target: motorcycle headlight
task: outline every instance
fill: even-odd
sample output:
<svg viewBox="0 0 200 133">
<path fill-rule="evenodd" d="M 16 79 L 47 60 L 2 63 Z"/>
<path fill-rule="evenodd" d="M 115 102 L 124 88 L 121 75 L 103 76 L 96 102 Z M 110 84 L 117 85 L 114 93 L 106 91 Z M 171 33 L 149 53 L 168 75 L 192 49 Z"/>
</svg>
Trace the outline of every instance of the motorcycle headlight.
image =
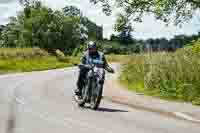
<svg viewBox="0 0 200 133">
<path fill-rule="evenodd" d="M 97 73 L 98 75 L 98 77 L 100 81 L 103 80 L 104 80 L 105 73 L 104 69 L 100 68 L 99 68 Z"/>
</svg>

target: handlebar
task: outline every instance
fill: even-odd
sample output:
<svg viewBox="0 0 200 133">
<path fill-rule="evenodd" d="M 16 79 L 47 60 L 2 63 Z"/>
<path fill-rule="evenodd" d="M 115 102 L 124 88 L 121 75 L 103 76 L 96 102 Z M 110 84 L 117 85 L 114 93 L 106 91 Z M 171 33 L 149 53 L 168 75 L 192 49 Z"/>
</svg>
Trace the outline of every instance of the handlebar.
<svg viewBox="0 0 200 133">
<path fill-rule="evenodd" d="M 111 67 L 107 68 L 105 68 L 101 65 L 89 64 L 91 65 L 80 64 L 79 65 L 75 65 L 77 66 L 81 69 L 87 69 L 91 70 L 92 69 L 96 66 L 102 68 L 104 68 L 107 72 L 111 73 L 115 73 L 113 69 Z"/>
<path fill-rule="evenodd" d="M 91 69 L 95 67 L 93 65 L 89 65 L 79 64 L 78 66 L 81 70 L 82 68 Z"/>
</svg>

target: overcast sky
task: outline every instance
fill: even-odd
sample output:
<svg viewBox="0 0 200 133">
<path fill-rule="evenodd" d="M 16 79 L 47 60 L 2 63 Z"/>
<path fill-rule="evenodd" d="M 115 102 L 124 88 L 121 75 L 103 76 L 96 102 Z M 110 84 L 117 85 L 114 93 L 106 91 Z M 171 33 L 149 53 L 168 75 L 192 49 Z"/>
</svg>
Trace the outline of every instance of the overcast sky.
<svg viewBox="0 0 200 133">
<path fill-rule="evenodd" d="M 164 23 L 161 22 L 156 20 L 151 16 L 146 16 L 143 23 L 138 24 L 134 24 L 135 30 L 133 34 L 135 38 L 140 38 L 144 39 L 149 38 L 160 38 L 162 37 L 171 38 L 175 35 L 181 34 L 185 34 L 190 35 L 199 31 L 200 31 L 200 20 L 198 20 L 198 17 L 194 17 L 191 21 L 183 25 L 183 27 L 181 28 L 174 26 L 171 24 L 170 26 L 166 27 Z M 99 25 L 103 25 L 104 31 L 104 37 L 108 37 L 114 32 L 113 29 L 114 24 L 116 19 L 116 12 L 115 10 L 111 16 L 107 16 L 103 14 L 100 6 L 95 6 L 90 3 L 89 0 L 42 0 L 45 4 L 54 9 L 59 9 L 59 10 L 65 6 L 66 5 L 74 5 L 78 7 L 83 13 L 86 16 L 91 20 L 98 24 Z M 0 0 L 0 24 L 4 24 L 8 22 L 8 18 L 11 16 L 16 15 L 17 13 L 21 8 L 18 1 L 16 0 Z"/>
</svg>

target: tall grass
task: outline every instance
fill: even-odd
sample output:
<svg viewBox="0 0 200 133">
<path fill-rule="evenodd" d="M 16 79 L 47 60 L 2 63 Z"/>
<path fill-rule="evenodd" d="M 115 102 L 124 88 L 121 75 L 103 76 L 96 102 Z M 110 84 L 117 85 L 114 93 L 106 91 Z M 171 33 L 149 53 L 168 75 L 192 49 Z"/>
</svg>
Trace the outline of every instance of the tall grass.
<svg viewBox="0 0 200 133">
<path fill-rule="evenodd" d="M 120 63 L 126 62 L 129 56 L 130 55 L 122 55 L 108 54 L 110 55 L 106 55 L 106 60 L 107 58 L 108 62 L 117 63 L 121 62 Z"/>
<path fill-rule="evenodd" d="M 163 98 L 181 100 L 189 102 L 193 102 L 195 104 L 200 104 L 200 54 L 196 53 L 192 53 L 191 51 L 187 51 L 183 49 L 178 51 L 174 53 L 153 53 L 140 55 L 132 56 L 126 65 L 124 65 L 124 68 L 120 78 L 121 82 L 128 86 L 129 89 L 134 90 L 139 92 L 143 92 L 146 94 L 158 96 Z"/>
</svg>

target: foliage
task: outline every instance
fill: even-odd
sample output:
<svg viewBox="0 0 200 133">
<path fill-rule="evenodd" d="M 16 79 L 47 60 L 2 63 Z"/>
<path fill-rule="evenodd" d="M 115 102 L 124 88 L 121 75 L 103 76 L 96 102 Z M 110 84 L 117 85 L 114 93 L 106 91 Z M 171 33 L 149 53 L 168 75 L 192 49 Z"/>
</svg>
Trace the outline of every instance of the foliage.
<svg viewBox="0 0 200 133">
<path fill-rule="evenodd" d="M 105 41 L 100 41 L 97 43 L 101 46 L 101 50 L 102 49 L 104 53 L 109 54 L 117 54 L 121 55 L 122 54 L 127 54 L 138 53 L 143 50 L 139 49 L 141 48 L 143 44 L 135 43 L 129 44 L 123 45 L 125 44 L 121 44 L 121 41 L 113 41 L 103 40 Z"/>
<path fill-rule="evenodd" d="M 73 6 L 65 6 L 62 12 L 57 10 L 52 10 L 52 9 L 42 5 L 41 1 L 35 0 L 22 0 L 21 2 L 24 6 L 24 10 L 19 13 L 16 17 L 10 17 L 10 22 L 6 25 L 0 27 L 0 47 L 24 48 L 25 47 L 37 47 L 45 49 L 50 53 L 54 53 L 55 50 L 59 49 L 67 55 L 71 55 L 75 48 L 79 47 L 81 34 L 83 33 L 82 26 L 83 25 L 88 29 L 87 33 L 91 38 L 98 39 L 103 39 L 103 29 L 92 22 L 88 18 L 81 16 L 81 11 L 77 8 Z"/>
<path fill-rule="evenodd" d="M 98 2 L 102 2 L 102 10 L 106 15 L 110 15 L 111 13 L 111 7 L 109 3 L 109 0 L 90 0 L 90 2 L 94 3 L 92 4 L 97 4 Z"/>
<path fill-rule="evenodd" d="M 49 56 L 49 53 L 44 50 L 37 48 L 22 48 L 24 49 L 20 48 L 0 48 L 0 59 L 9 59 L 13 58 L 17 59 L 15 58 L 20 59 L 25 59 L 40 58 L 45 58 Z"/>
<path fill-rule="evenodd" d="M 115 5 L 115 8 L 120 8 L 121 10 L 120 15 L 119 13 L 119 18 L 127 18 L 122 20 L 124 21 L 118 21 L 118 23 L 119 27 L 122 23 L 126 23 L 131 21 L 142 22 L 142 19 L 144 15 L 149 14 L 153 14 L 156 18 L 157 19 L 167 23 L 171 20 L 173 20 L 175 24 L 179 24 L 184 21 L 190 19 L 195 12 L 196 10 L 200 8 L 200 1 L 196 0 L 115 0 L 111 2 L 107 0 L 91 0 L 91 2 L 95 3 L 95 4 L 99 2 L 102 3 L 103 7 L 104 8 L 106 4 L 108 8 L 111 5 Z"/>
<path fill-rule="evenodd" d="M 63 51 L 65 51 L 66 54 L 70 54 L 77 45 L 79 45 L 79 32 L 77 32 L 77 31 L 79 27 L 79 18 L 77 17 L 64 16 L 63 12 L 58 11 L 54 11 L 40 4 L 36 4 L 25 6 L 24 11 L 20 13 L 17 17 L 12 17 L 9 24 L 8 23 L 5 29 L 4 29 L 2 34 L 2 38 L 4 42 L 2 47 L 31 47 L 35 46 L 49 50 L 50 52 L 54 50 L 55 49 L 59 49 Z"/>
<path fill-rule="evenodd" d="M 4 73 L 17 72 L 26 72 L 31 71 L 46 70 L 51 69 L 62 68 L 70 66 L 79 62 L 79 58 L 75 57 L 65 56 L 63 56 L 63 53 L 61 51 L 57 50 L 57 56 L 50 55 L 49 53 L 44 50 L 37 48 L 1 48 L 0 51 L 0 74 Z"/>
<path fill-rule="evenodd" d="M 132 56 L 132 57 L 124 67 L 123 71 L 121 75 L 120 79 L 124 84 L 128 86 L 129 89 L 134 90 L 146 93 L 144 94 L 154 95 L 158 96 L 162 98 L 182 100 L 189 102 L 192 102 L 198 105 L 199 101 L 200 91 L 200 86 L 199 82 L 200 78 L 200 61 L 199 63 L 200 54 L 193 53 L 184 49 L 181 49 L 174 53 L 163 53 L 144 54 Z"/>
<path fill-rule="evenodd" d="M 194 41 L 189 44 L 185 49 L 189 50 L 194 53 L 200 54 L 200 39 L 196 40 L 198 41 Z"/>
<path fill-rule="evenodd" d="M 20 72 L 26 72 L 33 71 L 46 70 L 51 69 L 62 68 L 70 66 L 72 66 L 72 63 L 68 62 L 61 62 L 55 57 L 50 57 L 52 56 L 45 58 L 41 58 L 23 59 L 13 59 L 13 58 L 1 60 L 0 58 L 0 73 Z"/>
<path fill-rule="evenodd" d="M 81 56 L 81 55 L 86 49 L 86 45 L 81 45 L 75 49 L 72 55 L 73 56 Z"/>
<path fill-rule="evenodd" d="M 66 57 L 64 53 L 58 49 L 55 51 L 55 54 L 57 58 L 60 62 L 69 62 L 70 61 L 69 57 Z"/>
<path fill-rule="evenodd" d="M 180 48 L 187 47 L 189 42 L 190 46 L 193 46 L 200 35 L 198 32 L 198 34 L 189 36 L 183 35 L 178 35 L 171 39 L 162 38 L 152 39 L 152 38 L 145 40 L 141 40 L 130 38 L 132 37 L 128 38 L 128 37 L 123 40 L 120 35 L 111 35 L 110 41 L 106 39 L 97 41 L 97 43 L 99 47 L 100 50 L 107 54 L 129 54 L 147 52 L 153 52 L 166 51 L 173 52 Z M 83 44 L 76 48 L 73 53 L 74 56 L 82 54 L 82 52 L 86 49 L 85 46 L 87 46 Z"/>
<path fill-rule="evenodd" d="M 60 58 L 61 58 L 65 57 L 64 53 L 61 51 L 57 49 L 55 52 L 55 55 Z"/>
<path fill-rule="evenodd" d="M 90 39 L 95 39 L 99 40 L 103 39 L 103 28 L 97 25 L 86 17 L 83 16 L 81 10 L 74 6 L 65 6 L 63 9 L 64 14 L 65 16 L 69 16 L 74 17 L 74 16 L 78 17 L 76 16 L 80 17 L 80 28 L 79 26 L 80 30 L 79 28 L 81 34 L 87 34 L 85 35 L 89 36 Z"/>
<path fill-rule="evenodd" d="M 63 9 L 64 15 L 67 16 L 72 16 L 70 17 L 77 16 L 81 16 L 81 12 L 80 9 L 79 9 L 74 6 L 65 6 Z"/>
<path fill-rule="evenodd" d="M 125 63 L 129 57 L 129 55 L 120 55 L 112 54 L 108 54 L 110 55 L 106 55 L 106 59 L 107 59 L 109 63 Z"/>
<path fill-rule="evenodd" d="M 24 6 L 24 10 L 15 17 L 11 17 L 9 23 L 5 26 L 0 26 L 0 47 L 39 47 L 47 50 L 52 53 L 57 49 L 61 50 L 64 54 L 71 55 L 79 55 L 84 50 L 85 41 L 80 41 L 80 37 L 84 34 L 89 36 L 89 40 L 97 40 L 101 47 L 106 53 L 122 54 L 139 53 L 145 51 L 174 51 L 178 48 L 182 48 L 193 40 L 197 40 L 200 34 L 196 35 L 189 36 L 183 35 L 176 36 L 170 40 L 163 38 L 156 39 L 138 40 L 134 39 L 131 33 L 133 29 L 130 22 L 130 18 L 123 14 L 117 19 L 119 25 L 116 25 L 115 28 L 120 33 L 117 35 L 112 35 L 110 40 L 103 40 L 103 28 L 97 25 L 86 17 L 83 17 L 81 11 L 77 8 L 73 6 L 65 6 L 62 11 L 54 11 L 51 9 L 42 5 L 41 3 L 36 0 L 25 0 Z"/>
<path fill-rule="evenodd" d="M 89 37 L 89 39 L 98 40 L 102 40 L 103 38 L 103 27 L 101 26 L 99 26 L 90 20 L 86 17 L 85 17 L 81 18 L 82 23 L 81 21 L 81 23 L 86 27 L 87 27 L 87 31 L 88 29 L 87 34 Z"/>
<path fill-rule="evenodd" d="M 68 60 L 62 61 L 57 57 L 51 55 L 47 52 L 44 50 L 37 48 L 1 48 L 0 51 L 0 73 L 17 72 L 34 71 L 39 70 L 43 70 L 59 68 L 70 66 L 71 66 L 73 62 L 74 62 L 72 58 L 68 57 Z"/>
<path fill-rule="evenodd" d="M 185 36 L 187 35 L 178 35 L 171 39 L 161 38 L 154 39 L 150 38 L 146 40 L 142 40 L 134 39 L 131 37 L 130 38 L 128 37 L 124 38 L 125 40 L 122 39 L 120 35 L 111 35 L 111 37 L 110 41 L 108 41 L 104 40 L 103 43 L 105 46 L 103 45 L 107 52 L 108 51 L 116 51 L 113 53 L 121 53 L 121 55 L 123 50 L 123 54 L 128 53 L 128 54 L 133 53 L 137 53 L 153 51 L 153 52 L 162 51 L 168 51 L 172 52 L 177 50 L 178 48 L 182 48 L 187 46 L 189 43 L 192 47 L 193 46 L 200 36 L 200 33 L 199 33 L 195 35 Z"/>
</svg>

